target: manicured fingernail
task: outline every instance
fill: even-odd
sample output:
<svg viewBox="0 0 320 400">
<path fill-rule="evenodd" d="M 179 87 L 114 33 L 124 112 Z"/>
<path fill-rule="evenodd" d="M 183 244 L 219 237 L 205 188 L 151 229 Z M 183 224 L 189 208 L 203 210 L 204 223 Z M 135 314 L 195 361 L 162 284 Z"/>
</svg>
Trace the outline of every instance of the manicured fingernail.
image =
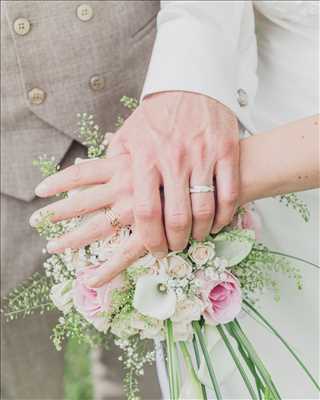
<svg viewBox="0 0 320 400">
<path fill-rule="evenodd" d="M 49 190 L 49 188 L 48 184 L 44 181 L 43 180 L 35 189 L 35 194 L 40 197 L 42 196 L 46 196 Z"/>
<path fill-rule="evenodd" d="M 41 220 L 41 213 L 39 211 L 35 211 L 37 212 L 34 212 L 31 216 L 29 220 L 29 224 L 33 227 L 35 227 Z"/>
<path fill-rule="evenodd" d="M 59 251 L 59 242 L 55 240 L 54 240 L 47 242 L 47 251 L 50 253 L 55 253 L 58 249 Z"/>
</svg>

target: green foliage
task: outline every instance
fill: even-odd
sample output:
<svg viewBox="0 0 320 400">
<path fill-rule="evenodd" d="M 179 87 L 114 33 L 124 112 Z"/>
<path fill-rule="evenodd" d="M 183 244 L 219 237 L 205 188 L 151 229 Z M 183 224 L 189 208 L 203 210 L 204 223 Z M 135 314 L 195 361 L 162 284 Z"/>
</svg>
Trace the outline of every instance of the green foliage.
<svg viewBox="0 0 320 400">
<path fill-rule="evenodd" d="M 78 126 L 79 124 L 79 135 L 82 140 L 84 145 L 88 147 L 88 158 L 97 158 L 102 157 L 105 153 L 105 147 L 102 143 L 104 139 L 104 134 L 98 125 L 93 121 L 93 115 L 85 113 L 79 113 L 77 115 L 79 119 Z"/>
<path fill-rule="evenodd" d="M 120 103 L 131 112 L 135 110 L 138 106 L 139 104 L 137 99 L 130 97 L 126 96 L 122 96 L 121 100 L 120 98 Z M 120 128 L 124 123 L 126 118 L 122 117 L 124 116 L 119 115 L 117 118 L 115 125 L 116 128 Z"/>
<path fill-rule="evenodd" d="M 153 363 L 155 359 L 155 354 L 154 350 L 148 350 L 148 344 L 151 341 L 143 340 L 137 335 L 136 335 L 126 339 L 116 339 L 115 344 L 119 346 L 123 351 L 123 356 L 119 357 L 119 360 L 123 362 L 125 371 L 124 384 L 124 389 L 128 400 L 136 400 L 140 399 L 139 394 L 139 387 L 138 383 L 139 379 L 144 373 L 144 367 Z"/>
<path fill-rule="evenodd" d="M 120 103 L 125 107 L 130 110 L 135 110 L 138 106 L 139 104 L 137 99 L 130 97 L 126 96 L 122 96 L 121 100 L 120 98 Z"/>
<path fill-rule="evenodd" d="M 293 209 L 294 210 L 302 217 L 305 222 L 308 222 L 310 218 L 310 212 L 306 204 L 300 199 L 299 198 L 296 193 L 291 193 L 279 196 L 279 201 L 284 204 L 288 207 Z"/>
<path fill-rule="evenodd" d="M 55 223 L 51 222 L 52 213 L 49 212 L 43 215 L 41 220 L 36 226 L 36 228 L 40 236 L 42 236 L 47 240 L 55 238 L 60 236 L 65 232 L 65 228 L 62 222 Z"/>
<path fill-rule="evenodd" d="M 90 355 L 90 347 L 86 345 L 79 346 L 76 340 L 70 339 L 67 343 L 65 351 L 65 383 L 64 387 L 65 391 L 65 400 L 90 400 L 94 398 L 93 393 L 93 388 L 91 372 Z"/>
<path fill-rule="evenodd" d="M 80 314 L 73 310 L 59 318 L 58 324 L 54 327 L 53 332 L 51 337 L 54 345 L 58 351 L 62 349 L 62 345 L 66 339 L 71 339 L 75 340 L 79 344 L 84 344 L 93 347 L 99 345 L 103 346 L 106 348 L 108 347 L 108 343 L 109 337 L 105 332 L 101 332 L 96 329 L 92 324 L 83 318 Z"/>
<path fill-rule="evenodd" d="M 255 241 L 254 232 L 251 230 L 239 229 L 233 228 L 231 229 L 227 227 L 220 233 L 218 233 L 220 240 L 236 241 L 254 243 Z"/>
<path fill-rule="evenodd" d="M 133 288 L 127 289 L 129 290 L 117 289 L 113 290 L 112 295 L 112 301 L 111 303 L 112 307 L 110 312 L 111 318 L 118 317 L 123 309 L 125 313 L 130 312 L 133 310 L 132 301 L 133 303 L 134 290 Z"/>
<path fill-rule="evenodd" d="M 302 289 L 302 277 L 299 269 L 291 264 L 289 260 L 285 257 L 273 254 L 264 246 L 257 243 L 247 258 L 237 265 L 232 268 L 232 272 L 237 276 L 240 281 L 244 297 L 253 301 L 257 300 L 252 296 L 260 294 L 267 289 L 273 290 L 275 300 L 280 300 L 280 286 L 278 280 L 275 275 L 275 273 L 280 273 L 284 274 L 288 277 L 294 279 L 298 289 Z"/>
<path fill-rule="evenodd" d="M 3 301 L 3 309 L 2 311 L 5 317 L 8 321 L 27 316 L 32 314 L 36 311 L 42 314 L 46 311 L 50 311 L 56 308 L 50 298 L 50 291 L 53 284 L 52 279 L 38 273 L 36 273 L 24 283 L 15 289 L 14 288 Z"/>
<path fill-rule="evenodd" d="M 38 159 L 32 161 L 32 164 L 37 167 L 39 167 L 40 171 L 43 176 L 43 177 L 47 177 L 56 173 L 60 168 L 60 167 L 56 162 L 54 157 L 50 157 L 50 158 L 45 154 L 43 155 L 38 157 Z"/>
</svg>

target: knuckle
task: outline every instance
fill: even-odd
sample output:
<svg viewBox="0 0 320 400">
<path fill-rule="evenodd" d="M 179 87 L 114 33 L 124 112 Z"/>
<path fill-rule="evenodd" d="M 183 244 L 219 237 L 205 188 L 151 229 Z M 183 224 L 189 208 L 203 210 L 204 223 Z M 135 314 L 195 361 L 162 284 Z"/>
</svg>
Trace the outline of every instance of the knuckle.
<svg viewBox="0 0 320 400">
<path fill-rule="evenodd" d="M 229 137 L 223 141 L 222 150 L 222 158 L 226 158 L 232 156 L 237 151 L 238 147 L 238 140 L 232 137 Z"/>
<path fill-rule="evenodd" d="M 208 144 L 201 138 L 201 140 L 198 140 L 196 144 L 195 149 L 196 155 L 198 160 L 204 161 L 207 160 L 208 154 Z"/>
<path fill-rule="evenodd" d="M 183 143 L 175 143 L 175 145 L 171 147 L 170 148 L 170 158 L 172 161 L 173 159 L 176 164 L 181 165 L 183 164 L 186 156 L 186 149 Z"/>
<path fill-rule="evenodd" d="M 189 215 L 182 213 L 172 213 L 168 218 L 167 225 L 169 229 L 178 232 L 187 230 L 189 226 L 191 221 Z"/>
<path fill-rule="evenodd" d="M 73 183 L 76 183 L 80 181 L 81 177 L 81 169 L 79 165 L 73 165 L 75 166 L 71 166 L 69 172 L 70 170 L 70 178 Z"/>
<path fill-rule="evenodd" d="M 148 238 L 148 239 L 146 243 L 146 247 L 151 251 L 155 249 L 160 249 L 164 247 L 165 245 L 165 243 L 162 237 L 158 236 L 160 237 Z"/>
<path fill-rule="evenodd" d="M 160 208 L 152 206 L 152 204 L 145 203 L 141 203 L 136 206 L 135 213 L 136 217 L 140 219 L 148 220 L 160 218 L 161 214 L 161 212 Z"/>
<path fill-rule="evenodd" d="M 204 206 L 196 208 L 193 212 L 193 215 L 195 219 L 202 221 L 208 220 L 208 219 L 212 218 L 213 214 L 213 208 L 212 206 L 204 205 Z"/>
<path fill-rule="evenodd" d="M 122 260 L 122 262 L 127 265 L 133 262 L 137 256 L 135 250 L 130 248 L 127 248 L 123 249 L 121 256 Z"/>
<path fill-rule="evenodd" d="M 234 189 L 233 189 L 229 191 L 229 192 L 222 196 L 218 199 L 220 203 L 224 207 L 230 208 L 231 207 L 233 208 L 237 202 L 239 194 L 238 190 Z"/>
<path fill-rule="evenodd" d="M 100 237 L 103 231 L 103 227 L 101 223 L 102 222 L 94 221 L 90 224 L 89 230 L 91 239 L 92 238 L 96 238 Z"/>
</svg>

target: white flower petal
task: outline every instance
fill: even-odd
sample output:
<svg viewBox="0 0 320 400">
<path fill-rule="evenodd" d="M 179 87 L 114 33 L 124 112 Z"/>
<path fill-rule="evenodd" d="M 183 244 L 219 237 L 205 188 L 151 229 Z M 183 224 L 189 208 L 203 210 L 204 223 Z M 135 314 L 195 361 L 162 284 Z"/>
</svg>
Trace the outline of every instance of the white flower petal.
<svg viewBox="0 0 320 400">
<path fill-rule="evenodd" d="M 167 292 L 159 292 L 159 284 L 166 284 L 166 282 L 162 276 L 150 276 L 148 275 L 140 277 L 137 281 L 133 302 L 133 306 L 142 314 L 156 319 L 163 320 L 170 318 L 174 314 L 176 305 L 176 296 L 174 292 L 168 288 Z"/>
</svg>

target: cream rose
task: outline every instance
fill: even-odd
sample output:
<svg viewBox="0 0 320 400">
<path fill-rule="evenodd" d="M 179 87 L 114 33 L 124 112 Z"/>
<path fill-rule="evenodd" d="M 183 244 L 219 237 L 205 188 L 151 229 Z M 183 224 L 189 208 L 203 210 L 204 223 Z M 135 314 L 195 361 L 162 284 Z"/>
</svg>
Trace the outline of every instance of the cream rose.
<svg viewBox="0 0 320 400">
<path fill-rule="evenodd" d="M 183 301 L 177 303 L 175 312 L 173 316 L 171 318 L 173 322 L 178 323 L 184 323 L 184 324 L 199 320 L 201 316 L 201 314 L 205 307 L 205 305 L 200 299 L 196 298 L 192 299 L 187 299 Z"/>
<path fill-rule="evenodd" d="M 181 256 L 178 255 L 174 253 L 170 253 L 167 257 L 160 261 L 164 267 L 165 272 L 171 277 L 176 278 L 183 278 L 187 276 L 191 273 L 192 273 L 192 264 L 187 260 Z"/>
<path fill-rule="evenodd" d="M 215 247 L 214 243 L 210 242 L 204 242 L 202 243 L 194 242 L 190 247 L 188 251 L 188 255 L 191 260 L 198 266 L 202 266 L 206 264 L 212 260 L 215 256 Z"/>
</svg>

